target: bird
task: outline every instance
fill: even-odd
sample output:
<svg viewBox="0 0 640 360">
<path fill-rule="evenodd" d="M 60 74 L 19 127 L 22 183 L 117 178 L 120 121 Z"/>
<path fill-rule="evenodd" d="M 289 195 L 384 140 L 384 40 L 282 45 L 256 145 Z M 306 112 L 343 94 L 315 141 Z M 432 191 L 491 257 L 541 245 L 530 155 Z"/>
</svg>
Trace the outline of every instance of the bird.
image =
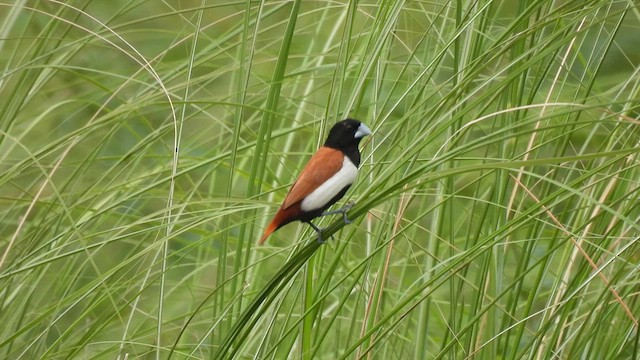
<svg viewBox="0 0 640 360">
<path fill-rule="evenodd" d="M 322 229 L 310 222 L 315 218 L 332 214 L 342 214 L 345 224 L 351 223 L 346 213 L 354 204 L 349 203 L 340 209 L 332 211 L 325 211 L 344 196 L 346 192 L 356 179 L 357 171 L 361 161 L 361 156 L 358 146 L 363 137 L 373 134 L 363 122 L 349 118 L 334 124 L 330 130 L 325 142 L 309 160 L 293 184 L 276 214 L 268 225 L 258 243 L 262 245 L 272 233 L 287 224 L 296 221 L 308 224 L 316 231 L 319 243 L 324 243 L 322 236 Z"/>
</svg>

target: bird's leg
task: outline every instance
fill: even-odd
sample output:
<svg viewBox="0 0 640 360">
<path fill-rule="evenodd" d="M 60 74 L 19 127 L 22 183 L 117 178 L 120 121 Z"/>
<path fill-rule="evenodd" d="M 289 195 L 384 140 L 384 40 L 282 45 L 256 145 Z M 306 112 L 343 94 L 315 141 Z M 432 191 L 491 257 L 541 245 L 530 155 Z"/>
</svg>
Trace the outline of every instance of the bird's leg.
<svg viewBox="0 0 640 360">
<path fill-rule="evenodd" d="M 354 206 L 355 202 L 354 201 L 350 201 L 339 209 L 331 211 L 326 211 L 320 214 L 319 217 L 335 214 L 342 214 L 344 223 L 347 224 L 353 223 L 348 218 L 346 213 Z M 319 228 L 311 222 L 309 220 L 307 223 L 317 232 L 318 240 L 318 244 L 324 244 L 325 240 L 322 237 L 322 233 L 323 229 Z"/>
<path fill-rule="evenodd" d="M 320 244 L 324 244 L 325 242 L 322 237 L 322 229 L 313 224 L 312 222 L 308 221 L 307 223 L 316 231 L 318 239 L 318 243 Z"/>
<path fill-rule="evenodd" d="M 338 213 L 342 214 L 344 223 L 346 224 L 350 224 L 353 222 L 347 218 L 347 211 L 348 211 L 354 206 L 355 202 L 353 200 L 351 201 L 350 201 L 341 208 L 336 210 L 323 212 L 320 216 L 332 215 L 333 214 L 338 214 Z"/>
</svg>

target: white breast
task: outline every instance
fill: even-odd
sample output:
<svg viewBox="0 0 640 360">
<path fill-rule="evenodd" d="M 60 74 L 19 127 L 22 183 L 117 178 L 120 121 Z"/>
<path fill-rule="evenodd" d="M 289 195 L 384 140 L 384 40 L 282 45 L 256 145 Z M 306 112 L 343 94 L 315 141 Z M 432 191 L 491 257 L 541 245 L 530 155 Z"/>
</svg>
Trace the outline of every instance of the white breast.
<svg viewBox="0 0 640 360">
<path fill-rule="evenodd" d="M 317 188 L 310 194 L 305 197 L 301 204 L 301 209 L 304 211 L 310 211 L 318 209 L 324 206 L 334 197 L 347 186 L 352 184 L 355 180 L 357 173 L 357 167 L 345 155 L 343 162 L 342 168 L 334 175 Z"/>
</svg>

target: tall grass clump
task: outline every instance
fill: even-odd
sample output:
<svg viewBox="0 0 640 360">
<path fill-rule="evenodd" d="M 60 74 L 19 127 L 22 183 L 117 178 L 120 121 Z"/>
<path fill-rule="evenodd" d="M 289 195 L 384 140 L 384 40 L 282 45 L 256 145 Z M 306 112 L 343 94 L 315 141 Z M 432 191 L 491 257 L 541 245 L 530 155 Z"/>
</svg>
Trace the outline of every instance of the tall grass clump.
<svg viewBox="0 0 640 360">
<path fill-rule="evenodd" d="M 425 1 L 100 1 L 16 0 L 0 3 L 0 319 L 0 357 L 10 359 L 600 359 L 640 359 L 640 247 L 640 39 L 640 11 L 636 2 L 623 0 Z M 334 122 L 349 116 L 361 120 L 375 131 L 365 144 L 359 178 L 343 199 L 357 202 L 349 214 L 354 223 L 345 227 L 339 217 L 321 220 L 328 243 L 320 246 L 307 226 L 287 225 L 259 248 L 256 240 L 302 166 L 319 145 Z"/>
</svg>

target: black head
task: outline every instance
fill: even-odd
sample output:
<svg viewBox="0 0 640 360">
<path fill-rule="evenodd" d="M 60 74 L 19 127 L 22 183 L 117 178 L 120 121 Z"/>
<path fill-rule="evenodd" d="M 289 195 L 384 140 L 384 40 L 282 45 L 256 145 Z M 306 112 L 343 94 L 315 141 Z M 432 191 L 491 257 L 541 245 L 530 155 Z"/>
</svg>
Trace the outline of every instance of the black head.
<svg viewBox="0 0 640 360">
<path fill-rule="evenodd" d="M 359 121 L 352 119 L 346 119 L 336 123 L 331 129 L 324 146 L 342 150 L 345 150 L 351 148 L 356 148 L 363 137 L 371 134 L 371 130 L 365 125 Z"/>
</svg>

